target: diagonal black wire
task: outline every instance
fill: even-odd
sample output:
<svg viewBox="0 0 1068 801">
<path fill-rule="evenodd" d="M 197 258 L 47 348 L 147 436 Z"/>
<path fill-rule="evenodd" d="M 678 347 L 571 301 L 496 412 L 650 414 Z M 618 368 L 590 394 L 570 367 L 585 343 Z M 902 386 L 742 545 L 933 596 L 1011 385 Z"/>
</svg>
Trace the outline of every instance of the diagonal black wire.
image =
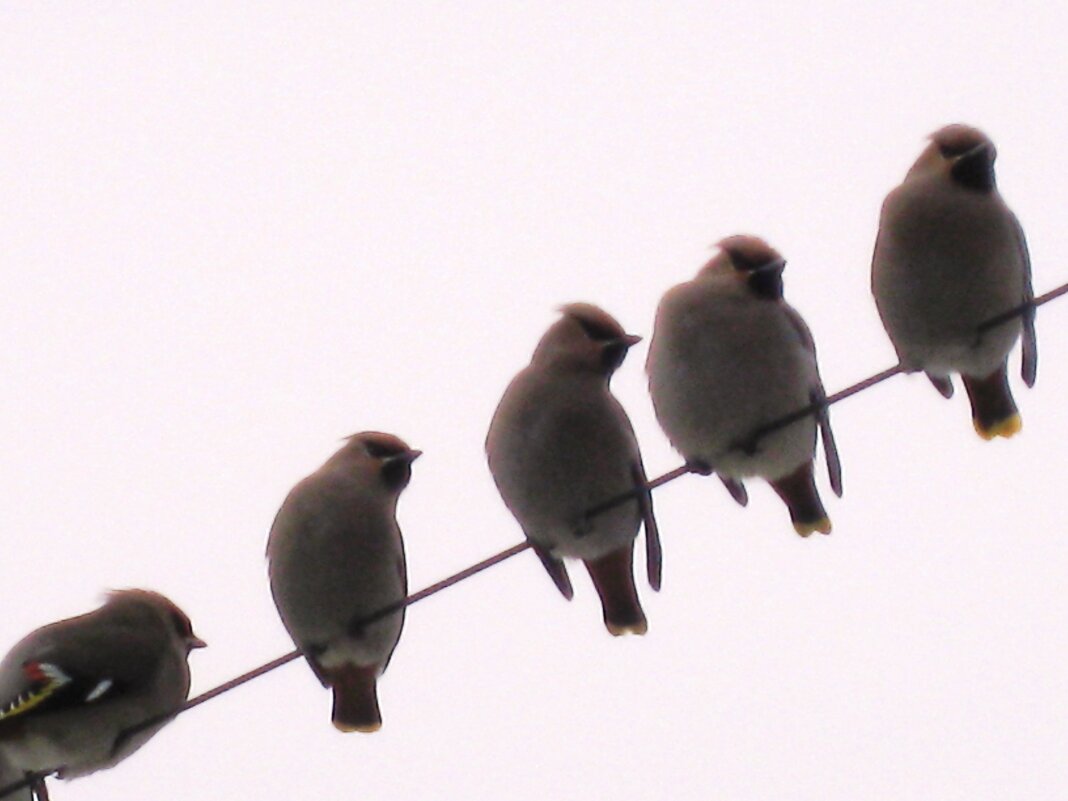
<svg viewBox="0 0 1068 801">
<path fill-rule="evenodd" d="M 532 543 L 524 541 L 479 562 L 351 624 L 356 629 L 368 625 L 471 577 L 530 548 Z M 901 365 L 895 365 L 859 381 L 828 396 L 823 403 L 810 404 L 761 427 L 752 437 L 752 441 L 810 415 L 823 407 L 827 407 L 875 386 L 903 372 Z M 156 718 L 124 731 L 124 737 L 162 721 L 173 717 L 299 658 L 302 654 L 299 650 L 295 650 L 189 700 L 175 712 Z M 636 496 L 640 492 L 651 491 L 697 470 L 696 466 L 685 464 L 647 482 L 646 486 L 637 488 L 609 499 L 593 507 L 586 513 L 588 517 L 593 517 Z M 995 327 L 1068 293 L 1068 281 L 1044 294 L 984 321 L 978 327 L 981 332 Z"/>
<path fill-rule="evenodd" d="M 877 385 L 903 372 L 904 368 L 899 364 L 870 376 L 826 397 L 823 402 L 815 402 L 763 425 L 743 441 L 744 445 L 750 447 L 763 437 L 843 400 Z M 1068 282 L 1045 293 L 986 320 L 977 327 L 979 332 L 984 332 L 1003 324 L 1068 293 Z M 587 518 L 594 517 L 635 497 L 644 489 L 639 487 L 609 498 L 588 510 L 586 514 Z M 689 473 L 707 473 L 707 467 L 685 464 L 649 482 L 648 489 L 654 489 Z M 741 442 L 735 444 L 735 448 L 744 447 Z"/>
<path fill-rule="evenodd" d="M 350 628 L 358 630 L 427 598 L 529 549 L 532 545 L 528 540 L 512 546 L 404 598 L 352 622 Z M 303 653 L 298 649 L 272 660 L 188 700 L 174 711 L 155 716 L 123 730 L 116 739 L 116 749 L 126 740 L 140 732 L 169 720 L 193 708 L 302 657 Z M 31 774 L 18 781 L 0 788 L 0 799 L 13 792 L 30 786 L 40 780 L 53 775 L 56 771 Z"/>
<path fill-rule="evenodd" d="M 351 622 L 350 629 L 358 630 L 425 599 L 504 561 L 530 548 L 532 543 L 525 541 L 510 547 L 402 599 Z M 156 716 L 126 729 L 119 735 L 119 741 L 185 712 L 248 682 L 302 657 L 303 653 L 297 649 L 236 677 L 187 701 L 175 711 Z"/>
<path fill-rule="evenodd" d="M 1025 313 L 1030 309 L 1036 308 L 1045 304 L 1068 293 L 1068 282 L 1047 292 L 1029 301 L 1024 302 L 981 323 L 978 327 L 978 332 L 984 332 Z"/>
<path fill-rule="evenodd" d="M 357 630 L 451 587 L 530 548 L 532 543 L 525 541 L 510 547 L 394 603 L 351 623 L 349 628 Z M 116 742 L 170 719 L 302 657 L 301 650 L 294 650 L 190 699 L 173 712 L 157 716 L 124 730 Z M 884 382 L 904 371 L 900 364 L 876 373 L 828 396 L 821 402 L 812 403 L 760 427 L 746 440 L 750 445 L 763 437 L 843 400 Z M 586 517 L 594 517 L 637 496 L 641 492 L 651 491 L 690 473 L 706 471 L 703 466 L 685 464 L 649 481 L 646 485 L 604 500 L 586 512 Z M 1007 322 L 1068 293 L 1068 282 L 989 319 L 978 325 L 978 332 L 984 332 Z M 54 772 L 31 774 L 19 781 L 0 788 L 0 799 L 12 792 L 26 788 Z"/>
</svg>

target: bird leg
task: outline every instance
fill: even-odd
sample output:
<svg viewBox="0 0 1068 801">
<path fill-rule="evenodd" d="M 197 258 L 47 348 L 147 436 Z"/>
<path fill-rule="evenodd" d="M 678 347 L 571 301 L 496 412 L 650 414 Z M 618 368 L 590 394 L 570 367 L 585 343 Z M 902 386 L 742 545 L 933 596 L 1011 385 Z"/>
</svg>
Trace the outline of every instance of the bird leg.
<svg viewBox="0 0 1068 801">
<path fill-rule="evenodd" d="M 689 471 L 689 472 L 704 476 L 709 476 L 714 472 L 714 468 L 706 461 L 698 459 L 692 459 L 687 461 L 686 465 Z"/>
<path fill-rule="evenodd" d="M 49 795 L 46 783 L 46 779 L 43 777 L 38 777 L 30 786 L 33 797 L 38 801 L 49 801 Z M 28 776 L 33 774 L 27 774 Z"/>
</svg>

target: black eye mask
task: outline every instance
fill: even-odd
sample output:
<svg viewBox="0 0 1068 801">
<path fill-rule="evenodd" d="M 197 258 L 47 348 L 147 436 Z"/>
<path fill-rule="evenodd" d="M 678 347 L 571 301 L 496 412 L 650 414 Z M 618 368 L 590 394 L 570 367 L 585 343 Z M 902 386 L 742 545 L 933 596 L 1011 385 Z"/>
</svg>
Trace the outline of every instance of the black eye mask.
<svg viewBox="0 0 1068 801">
<path fill-rule="evenodd" d="M 994 164 L 996 153 L 992 145 L 980 144 L 956 158 L 950 169 L 950 173 L 954 181 L 959 185 L 967 189 L 980 192 L 990 192 L 996 187 L 996 179 L 994 171 Z"/>
<path fill-rule="evenodd" d="M 770 300 L 778 300 L 783 298 L 783 282 L 781 269 L 758 269 L 750 272 L 747 281 L 747 285 L 758 298 Z"/>
<path fill-rule="evenodd" d="M 618 339 L 625 333 L 610 326 L 601 324 L 581 317 L 576 317 L 575 319 L 590 339 L 600 342 Z"/>
<path fill-rule="evenodd" d="M 387 459 L 383 464 L 381 471 L 382 478 L 387 487 L 392 490 L 398 491 L 407 486 L 410 481 L 412 473 L 411 463 L 405 459 Z"/>
</svg>

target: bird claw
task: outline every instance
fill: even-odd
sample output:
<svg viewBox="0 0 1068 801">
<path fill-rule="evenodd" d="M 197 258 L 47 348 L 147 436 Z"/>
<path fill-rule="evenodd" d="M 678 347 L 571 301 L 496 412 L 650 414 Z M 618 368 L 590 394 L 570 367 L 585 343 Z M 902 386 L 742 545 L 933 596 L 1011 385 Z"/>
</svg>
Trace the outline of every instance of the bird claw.
<svg viewBox="0 0 1068 801">
<path fill-rule="evenodd" d="M 704 476 L 709 476 L 713 474 L 714 468 L 708 463 L 702 460 L 695 460 L 697 459 L 687 461 L 687 467 L 691 473 L 693 473 Z"/>
<path fill-rule="evenodd" d="M 32 797 L 38 801 L 49 801 L 49 794 L 46 783 L 45 777 L 38 778 L 30 785 Z"/>
</svg>

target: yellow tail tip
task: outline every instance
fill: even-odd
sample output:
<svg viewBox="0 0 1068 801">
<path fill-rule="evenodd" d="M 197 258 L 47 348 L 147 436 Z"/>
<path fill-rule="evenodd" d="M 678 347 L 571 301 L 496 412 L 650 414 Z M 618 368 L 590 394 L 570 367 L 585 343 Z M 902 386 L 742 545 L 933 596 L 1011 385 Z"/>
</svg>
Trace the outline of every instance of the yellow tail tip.
<svg viewBox="0 0 1068 801">
<path fill-rule="evenodd" d="M 973 424 L 977 433 L 985 440 L 989 441 L 997 437 L 1009 438 L 1018 433 L 1022 430 L 1022 417 L 1018 414 L 1014 414 L 996 423 L 989 427 L 984 428 L 978 420 L 973 420 Z"/>
<path fill-rule="evenodd" d="M 647 622 L 643 620 L 641 623 L 620 625 L 606 622 L 606 627 L 608 631 L 612 636 L 617 637 L 632 634 L 638 636 L 646 635 L 648 628 Z"/>
<path fill-rule="evenodd" d="M 379 722 L 360 724 L 352 724 L 334 720 L 333 724 L 336 729 L 344 733 L 358 732 L 367 733 L 374 733 L 381 729 L 383 723 Z"/>
<path fill-rule="evenodd" d="M 793 523 L 796 533 L 803 537 L 808 537 L 814 532 L 818 532 L 826 535 L 831 533 L 832 529 L 832 525 L 829 518 L 825 517 L 815 521 L 796 521 Z"/>
</svg>

